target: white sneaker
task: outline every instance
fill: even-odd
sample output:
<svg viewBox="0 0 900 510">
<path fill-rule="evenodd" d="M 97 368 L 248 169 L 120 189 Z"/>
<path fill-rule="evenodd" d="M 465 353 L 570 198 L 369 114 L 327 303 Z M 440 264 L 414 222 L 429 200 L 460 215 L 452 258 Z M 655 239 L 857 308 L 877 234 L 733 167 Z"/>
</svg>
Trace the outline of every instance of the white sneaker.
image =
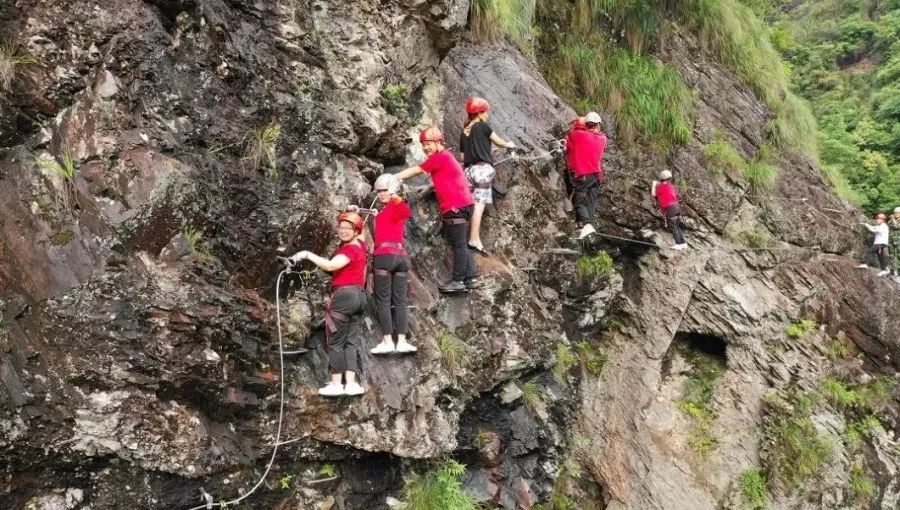
<svg viewBox="0 0 900 510">
<path fill-rule="evenodd" d="M 683 250 L 687 247 L 686 243 L 682 243 L 680 244 L 676 244 L 671 246 L 671 249 L 676 250 Z"/>
<path fill-rule="evenodd" d="M 890 271 L 886 270 L 883 270 L 879 272 L 877 276 L 885 276 L 890 274 Z"/>
<path fill-rule="evenodd" d="M 344 394 L 348 396 L 354 396 L 361 395 L 365 393 L 365 388 L 356 382 L 348 383 L 345 388 Z"/>
<path fill-rule="evenodd" d="M 325 386 L 319 389 L 318 392 L 320 395 L 328 397 L 336 397 L 345 395 L 345 390 L 342 384 L 329 383 Z"/>
<path fill-rule="evenodd" d="M 861 265 L 857 265 L 856 268 L 860 268 L 864 269 L 868 268 L 867 264 L 859 264 Z"/>
<path fill-rule="evenodd" d="M 395 352 L 395 348 L 393 342 L 380 342 L 376 347 L 371 349 L 370 352 L 373 354 L 383 354 Z"/>
<path fill-rule="evenodd" d="M 583 239 L 588 236 L 597 232 L 591 224 L 585 224 L 581 230 L 578 236 L 578 239 Z"/>
<path fill-rule="evenodd" d="M 405 341 L 401 341 L 397 343 L 396 352 L 401 353 L 409 353 L 416 352 L 417 348 L 411 344 Z"/>
</svg>

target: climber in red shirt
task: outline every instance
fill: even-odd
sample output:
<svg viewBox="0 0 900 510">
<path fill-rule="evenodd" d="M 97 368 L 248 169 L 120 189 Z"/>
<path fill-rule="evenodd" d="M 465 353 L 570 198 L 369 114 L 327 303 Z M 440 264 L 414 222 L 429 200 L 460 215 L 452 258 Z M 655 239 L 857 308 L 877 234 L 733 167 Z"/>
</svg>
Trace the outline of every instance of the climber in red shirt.
<svg viewBox="0 0 900 510">
<path fill-rule="evenodd" d="M 404 245 L 406 221 L 411 217 L 411 210 L 408 204 L 399 196 L 400 182 L 394 174 L 383 174 L 376 179 L 374 186 L 378 199 L 384 206 L 376 215 L 374 222 L 374 281 L 377 315 L 383 336 L 383 341 L 370 351 L 374 354 L 382 354 L 394 352 L 403 353 L 415 352 L 417 349 L 407 341 L 408 323 L 408 274 L 411 268 L 409 256 Z M 393 334 L 397 334 L 397 343 L 395 348 Z"/>
<path fill-rule="evenodd" d="M 419 138 L 427 158 L 421 164 L 407 169 L 395 174 L 400 181 L 426 172 L 431 176 L 438 201 L 444 235 L 451 247 L 453 254 L 453 266 L 451 280 L 438 288 L 443 293 L 465 292 L 480 286 L 476 273 L 477 270 L 472 252 L 468 246 L 469 224 L 474 208 L 474 201 L 461 166 L 452 154 L 444 147 L 444 136 L 437 127 L 426 127 L 420 134 Z"/>
<path fill-rule="evenodd" d="M 362 395 L 366 390 L 357 382 L 358 364 L 358 350 L 363 340 L 362 325 L 366 303 L 365 283 L 366 277 L 367 249 L 361 237 L 365 220 L 358 214 L 350 211 L 339 214 L 337 232 L 341 244 L 329 260 L 308 251 L 300 251 L 288 259 L 295 264 L 308 259 L 321 269 L 333 273 L 332 292 L 326 312 L 326 332 L 331 380 L 326 386 L 318 390 L 319 394 L 327 397 Z M 342 375 L 346 381 L 346 385 L 342 385 Z"/>
<path fill-rule="evenodd" d="M 577 223 L 581 228 L 577 238 L 581 239 L 596 232 L 592 224 L 596 211 L 596 203 L 604 178 L 602 167 L 602 157 L 606 147 L 607 139 L 606 135 L 600 130 L 601 118 L 596 112 L 589 112 L 584 118 L 585 129 L 578 129 L 576 125 L 577 119 L 567 137 L 565 146 L 567 167 L 571 173 L 572 185 L 572 199 Z"/>
<path fill-rule="evenodd" d="M 677 250 L 684 250 L 687 246 L 684 239 L 682 229 L 683 225 L 681 209 L 678 200 L 678 194 L 677 189 L 672 183 L 672 173 L 668 170 L 664 170 L 660 172 L 660 181 L 653 181 L 651 187 L 651 195 L 656 198 L 658 206 L 664 216 L 664 220 L 666 224 L 671 230 L 675 243 L 671 248 Z"/>
</svg>

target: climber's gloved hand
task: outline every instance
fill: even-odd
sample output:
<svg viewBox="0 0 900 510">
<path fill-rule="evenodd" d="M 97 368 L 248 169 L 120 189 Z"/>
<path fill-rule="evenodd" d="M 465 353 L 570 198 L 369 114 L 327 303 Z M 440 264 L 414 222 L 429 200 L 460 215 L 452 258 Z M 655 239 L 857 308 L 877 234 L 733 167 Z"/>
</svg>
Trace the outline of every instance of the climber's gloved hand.
<svg viewBox="0 0 900 510">
<path fill-rule="evenodd" d="M 347 212 L 351 212 L 355 213 L 359 212 L 359 208 L 360 209 L 358 205 L 348 205 L 346 209 Z"/>
<path fill-rule="evenodd" d="M 304 250 L 299 252 L 298 252 L 289 258 L 290 262 L 295 265 L 304 260 L 308 259 L 311 252 Z"/>
</svg>

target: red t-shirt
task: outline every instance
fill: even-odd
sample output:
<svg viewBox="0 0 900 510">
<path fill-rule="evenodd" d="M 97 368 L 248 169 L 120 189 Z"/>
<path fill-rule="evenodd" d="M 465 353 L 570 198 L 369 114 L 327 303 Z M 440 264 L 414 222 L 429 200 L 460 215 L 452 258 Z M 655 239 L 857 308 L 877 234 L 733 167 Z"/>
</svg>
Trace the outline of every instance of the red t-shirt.
<svg viewBox="0 0 900 510">
<path fill-rule="evenodd" d="M 395 253 L 398 251 L 396 247 L 380 247 L 379 245 L 386 242 L 397 243 L 403 243 L 405 235 L 405 224 L 407 219 L 411 217 L 411 211 L 409 206 L 405 201 L 398 197 L 392 197 L 375 218 L 374 225 L 375 225 L 374 240 L 375 249 L 374 254 L 391 253 Z"/>
<path fill-rule="evenodd" d="M 351 285 L 365 286 L 366 280 L 366 271 L 367 255 L 366 248 L 358 241 L 353 241 L 343 244 L 337 249 L 332 258 L 337 255 L 342 254 L 348 257 L 350 262 L 342 268 L 334 272 L 332 280 L 332 287 Z"/>
<path fill-rule="evenodd" d="M 461 165 L 449 151 L 445 149 L 428 157 L 420 166 L 423 170 L 431 175 L 438 201 L 440 212 L 443 214 L 452 210 L 466 207 L 474 203 L 472 196 Z"/>
<path fill-rule="evenodd" d="M 677 189 L 668 181 L 660 182 L 656 187 L 656 197 L 659 208 L 664 212 L 670 206 L 678 202 Z"/>
<path fill-rule="evenodd" d="M 566 141 L 566 161 L 569 169 L 578 177 L 596 173 L 601 181 L 603 181 L 602 158 L 608 140 L 604 133 L 598 133 L 588 130 L 575 129 L 569 132 Z"/>
</svg>

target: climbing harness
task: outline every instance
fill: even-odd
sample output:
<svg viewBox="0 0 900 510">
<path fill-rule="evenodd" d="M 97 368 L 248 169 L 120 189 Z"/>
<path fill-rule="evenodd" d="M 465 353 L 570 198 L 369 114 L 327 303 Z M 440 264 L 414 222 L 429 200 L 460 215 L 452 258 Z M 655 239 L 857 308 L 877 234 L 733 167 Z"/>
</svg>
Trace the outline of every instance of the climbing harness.
<svg viewBox="0 0 900 510">
<path fill-rule="evenodd" d="M 246 493 L 232 500 L 216 502 L 208 494 L 204 494 L 207 503 L 188 509 L 191 510 L 198 510 L 211 509 L 218 505 L 221 508 L 225 508 L 231 505 L 236 504 L 244 500 L 254 493 L 263 483 L 273 466 L 281 439 L 281 435 L 283 422 L 285 397 L 284 354 L 280 313 L 280 285 L 282 277 L 285 273 L 289 272 L 291 268 L 285 268 L 279 274 L 276 281 L 276 319 L 279 348 L 280 381 L 279 412 L 274 446 L 271 455 L 264 472 L 254 486 Z"/>
</svg>

